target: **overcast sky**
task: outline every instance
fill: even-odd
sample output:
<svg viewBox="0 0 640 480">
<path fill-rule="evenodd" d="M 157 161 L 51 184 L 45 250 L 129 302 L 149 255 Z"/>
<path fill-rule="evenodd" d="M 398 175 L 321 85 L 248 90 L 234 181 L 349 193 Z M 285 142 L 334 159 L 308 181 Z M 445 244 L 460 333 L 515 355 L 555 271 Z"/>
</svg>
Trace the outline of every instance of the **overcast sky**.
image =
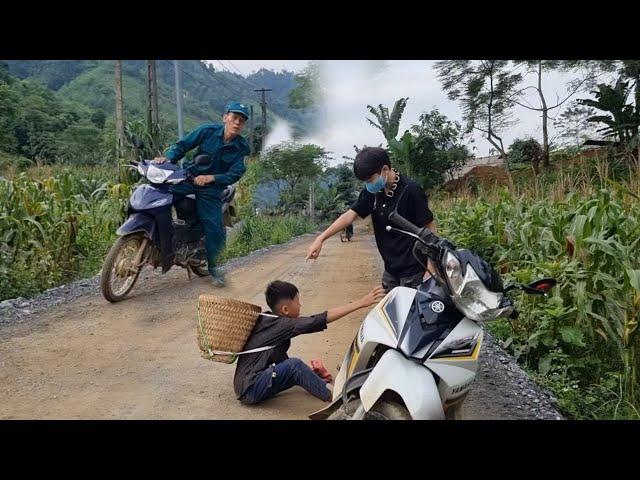
<svg viewBox="0 0 640 480">
<path fill-rule="evenodd" d="M 400 134 L 417 122 L 421 113 L 436 108 L 453 120 L 461 121 L 461 111 L 457 102 L 448 100 L 437 78 L 433 60 L 396 60 L 384 61 L 339 60 L 321 62 L 323 87 L 325 91 L 325 124 L 309 138 L 303 140 L 321 145 L 333 154 L 336 163 L 340 162 L 343 155 L 354 157 L 353 145 L 364 145 L 375 146 L 386 143 L 382 133 L 367 122 L 366 117 L 373 118 L 365 107 L 369 104 L 376 106 L 381 103 L 391 109 L 395 101 L 402 97 L 409 97 L 400 125 Z M 304 60 L 222 60 L 232 70 L 247 75 L 262 68 L 300 72 L 309 62 Z M 538 113 L 519 107 L 514 114 L 520 123 L 503 133 L 503 140 L 506 148 L 516 137 L 531 136 L 541 141 L 541 121 Z M 548 104 L 554 104 L 558 94 L 562 99 L 567 87 L 568 76 L 554 73 L 545 75 L 543 88 Z M 289 133 L 287 125 L 276 125 L 272 134 L 267 141 L 268 145 L 288 139 Z M 487 140 L 475 135 L 475 156 L 488 155 L 491 147 Z M 537 105 L 539 100 L 535 91 L 531 90 L 526 99 L 533 105 Z M 218 61 L 210 61 L 217 69 L 222 67 Z M 549 121 L 550 135 L 553 136 L 553 121 Z M 535 78 L 526 78 L 529 85 Z M 560 112 L 556 108 L 555 115 Z"/>
</svg>

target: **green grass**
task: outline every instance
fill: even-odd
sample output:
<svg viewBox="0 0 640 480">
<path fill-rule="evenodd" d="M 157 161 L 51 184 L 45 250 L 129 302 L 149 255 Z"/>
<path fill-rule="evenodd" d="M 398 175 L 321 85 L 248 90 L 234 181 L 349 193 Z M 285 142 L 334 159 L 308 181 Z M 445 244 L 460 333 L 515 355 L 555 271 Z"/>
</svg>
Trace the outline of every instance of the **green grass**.
<svg viewBox="0 0 640 480">
<path fill-rule="evenodd" d="M 244 256 L 256 250 L 272 245 L 281 244 L 286 242 L 296 236 L 317 230 L 317 225 L 309 220 L 307 217 L 297 216 L 251 216 L 246 218 L 241 230 L 234 235 L 223 252 L 220 257 L 220 262 L 224 262 L 234 258 Z"/>
</svg>

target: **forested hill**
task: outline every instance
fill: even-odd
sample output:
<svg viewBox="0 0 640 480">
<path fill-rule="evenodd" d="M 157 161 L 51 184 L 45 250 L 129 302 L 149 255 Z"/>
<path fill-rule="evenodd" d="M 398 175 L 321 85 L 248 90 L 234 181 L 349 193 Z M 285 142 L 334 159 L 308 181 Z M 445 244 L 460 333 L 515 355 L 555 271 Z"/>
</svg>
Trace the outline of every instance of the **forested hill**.
<svg viewBox="0 0 640 480">
<path fill-rule="evenodd" d="M 37 156 L 51 162 L 54 157 L 74 155 L 85 158 L 88 152 L 111 143 L 115 105 L 114 72 L 114 60 L 12 60 L 0 61 L 0 86 L 5 85 L 0 93 L 0 126 L 2 130 L 0 151 L 34 160 Z M 267 113 L 269 126 L 279 118 L 288 120 L 295 136 L 303 135 L 311 130 L 315 116 L 312 111 L 289 108 L 288 92 L 297 85 L 293 72 L 285 71 L 278 72 L 262 69 L 248 76 L 215 67 L 198 60 L 184 60 L 179 62 L 182 73 L 184 124 L 187 131 L 206 121 L 217 120 L 221 117 L 225 103 L 232 99 L 253 105 L 256 125 L 261 123 L 260 93 L 254 90 L 261 88 L 272 89 L 267 94 Z M 146 60 L 122 61 L 125 121 L 144 122 L 146 118 L 147 101 L 146 80 Z M 155 65 L 157 69 L 161 125 L 169 138 L 176 138 L 177 128 L 174 61 L 158 60 Z"/>
</svg>

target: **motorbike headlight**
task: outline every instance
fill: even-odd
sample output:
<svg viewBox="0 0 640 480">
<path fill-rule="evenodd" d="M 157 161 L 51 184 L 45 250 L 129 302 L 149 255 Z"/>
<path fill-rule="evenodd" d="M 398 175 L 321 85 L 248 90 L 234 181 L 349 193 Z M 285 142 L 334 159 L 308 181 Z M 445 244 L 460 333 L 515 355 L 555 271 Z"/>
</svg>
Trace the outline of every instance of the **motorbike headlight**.
<svg viewBox="0 0 640 480">
<path fill-rule="evenodd" d="M 452 296 L 453 301 L 466 317 L 476 321 L 481 321 L 494 319 L 501 316 L 505 316 L 511 313 L 513 306 L 505 305 L 503 301 L 504 294 L 501 292 L 494 292 L 489 290 L 478 276 L 472 266 L 468 264 L 459 289 L 457 289 Z"/>
<path fill-rule="evenodd" d="M 152 164 L 148 168 L 146 176 L 151 183 L 159 184 L 163 183 L 172 172 L 167 170 L 161 169 Z"/>
<path fill-rule="evenodd" d="M 457 258 L 453 253 L 449 251 L 446 255 L 445 262 L 445 271 L 449 284 L 452 289 L 452 294 L 459 294 L 461 290 L 463 282 L 463 278 L 462 274 L 460 261 Z"/>
</svg>

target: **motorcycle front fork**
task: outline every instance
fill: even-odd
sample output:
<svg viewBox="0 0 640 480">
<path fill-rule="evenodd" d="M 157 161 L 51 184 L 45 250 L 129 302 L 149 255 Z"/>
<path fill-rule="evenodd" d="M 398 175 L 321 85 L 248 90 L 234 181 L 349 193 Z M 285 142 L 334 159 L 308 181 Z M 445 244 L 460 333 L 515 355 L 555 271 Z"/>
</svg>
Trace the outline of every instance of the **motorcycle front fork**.
<svg viewBox="0 0 640 480">
<path fill-rule="evenodd" d="M 350 420 L 363 420 L 366 413 L 364 407 L 362 403 L 360 403 L 353 415 L 350 418 Z"/>
</svg>

